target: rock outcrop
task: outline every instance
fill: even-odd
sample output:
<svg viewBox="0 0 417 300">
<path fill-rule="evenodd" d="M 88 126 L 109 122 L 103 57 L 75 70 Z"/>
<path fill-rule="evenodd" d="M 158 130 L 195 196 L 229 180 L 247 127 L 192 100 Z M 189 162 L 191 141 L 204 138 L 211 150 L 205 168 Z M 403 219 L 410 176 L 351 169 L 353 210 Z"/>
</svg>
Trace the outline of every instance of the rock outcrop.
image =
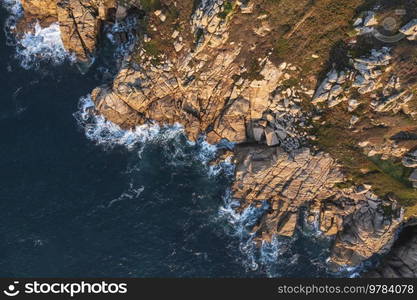
<svg viewBox="0 0 417 300">
<path fill-rule="evenodd" d="M 57 14 L 61 32 L 61 37 L 65 48 L 70 52 L 76 53 L 78 60 L 83 61 L 90 61 L 96 49 L 99 35 L 101 28 L 101 22 L 112 18 L 110 10 L 113 10 L 113 15 L 116 8 L 116 1 L 114 0 L 91 1 L 69 0 L 57 1 Z"/>
<path fill-rule="evenodd" d="M 218 17 L 217 13 L 221 8 L 221 1 L 203 1 L 192 17 L 192 28 L 193 34 L 200 36 L 194 50 L 182 51 L 158 64 L 146 59 L 146 54 L 143 50 L 139 55 L 142 57 L 140 65 L 131 60 L 125 63 L 111 86 L 101 86 L 93 92 L 93 98 L 99 112 L 115 123 L 128 126 L 153 120 L 166 124 L 179 123 L 183 125 L 190 140 L 196 140 L 201 133 L 207 135 L 208 141 L 214 144 L 224 138 L 232 142 L 241 143 L 247 141 L 252 131 L 252 123 L 263 117 L 263 113 L 268 110 L 270 96 L 282 79 L 286 65 L 276 66 L 266 59 L 259 63 L 262 69 L 259 73 L 259 79 L 244 79 L 245 70 L 237 61 L 243 45 L 227 44 L 226 20 Z M 115 98 L 124 103 L 115 105 Z"/>
<path fill-rule="evenodd" d="M 331 253 L 330 262 L 337 266 L 356 266 L 365 260 L 376 254 L 384 254 L 389 251 L 395 239 L 395 236 L 403 219 L 403 209 L 399 207 L 395 201 L 383 200 L 370 192 L 364 192 L 360 191 L 356 193 L 343 194 L 336 200 L 332 200 L 326 203 L 321 213 L 321 227 L 326 224 L 332 233 L 338 231 Z M 328 217 L 330 214 L 332 221 L 329 223 Z M 323 217 L 327 220 L 323 223 Z M 333 225 L 337 227 L 332 230 Z"/>
<path fill-rule="evenodd" d="M 346 126 L 350 132 L 361 132 L 358 128 L 368 116 L 360 112 L 366 108 L 371 120 L 361 128 L 365 131 L 388 126 L 378 119 L 403 112 L 411 117 L 409 105 L 414 96 L 411 90 L 402 84 L 399 74 L 391 74 L 394 57 L 390 48 L 372 49 L 369 54 L 350 58 L 349 65 L 342 70 L 332 67 L 316 90 L 305 88 L 298 80 L 303 75 L 300 67 L 273 56 L 273 52 L 285 52 L 286 41 L 272 49 L 267 45 L 254 60 L 246 49 L 263 43 L 274 29 L 265 13 L 255 16 L 259 26 L 250 30 L 253 35 L 250 44 L 243 43 L 230 28 L 233 14 L 252 15 L 257 6 L 250 1 L 201 0 L 193 12 L 187 13 L 187 19 L 169 23 L 181 3 L 169 2 L 175 9 L 164 8 L 148 12 L 148 25 L 134 54 L 124 59 L 112 83 L 100 86 L 92 91 L 91 97 L 95 104 L 95 112 L 126 129 L 150 122 L 168 125 L 181 124 L 190 140 L 195 140 L 204 135 L 209 143 L 217 143 L 224 139 L 235 144 L 233 161 L 237 167 L 231 194 L 240 204 L 240 209 L 267 204 L 268 208 L 253 230 L 258 240 L 271 241 L 274 235 L 290 236 L 294 234 L 302 207 L 308 208 L 308 222 L 315 225 L 322 234 L 335 237 L 329 261 L 332 267 L 356 266 L 376 254 L 383 254 L 389 251 L 404 217 L 404 211 L 393 198 L 383 194 L 374 195 L 372 186 L 365 183 L 348 188 L 340 188 L 348 180 L 343 168 L 335 157 L 308 145 L 308 141 L 316 141 L 311 120 L 319 124 L 318 131 L 326 126 L 320 113 L 334 110 L 337 127 Z M 126 8 L 117 10 L 117 1 L 69 0 L 51 1 L 26 0 L 22 2 L 26 13 L 23 23 L 39 22 L 44 25 L 59 22 L 64 48 L 76 54 L 79 61 L 88 62 L 96 50 L 102 21 L 111 21 L 126 15 Z M 402 156 L 409 148 L 397 146 L 397 140 L 372 142 L 354 137 L 355 144 L 348 146 L 371 156 L 381 154 L 383 159 Z M 371 33 L 378 24 L 376 14 L 368 11 L 353 24 L 360 34 Z M 417 167 L 417 155 L 411 151 L 402 161 L 406 167 Z M 415 25 L 412 21 L 401 30 L 411 40 L 415 35 Z M 313 7 L 291 30 L 288 38 L 315 12 Z M 348 116 L 344 125 L 336 118 Z M 414 256 L 410 256 L 407 266 L 413 263 Z M 315 53 L 310 57 L 314 60 L 320 57 Z"/>
<path fill-rule="evenodd" d="M 407 36 L 407 39 L 412 40 L 416 40 L 417 38 L 417 19 L 414 19 L 408 23 L 401 28 L 400 31 L 402 33 Z"/>
<path fill-rule="evenodd" d="M 180 32 L 174 32 L 173 55 L 160 59 L 157 63 L 142 49 L 139 54 L 140 64 L 132 59 L 125 62 L 112 85 L 104 85 L 94 90 L 92 96 L 98 112 L 110 120 L 127 128 L 153 120 L 165 124 L 181 123 L 191 141 L 195 140 L 201 135 L 205 135 L 210 143 L 218 143 L 222 138 L 239 145 L 234 148 L 236 169 L 235 178 L 232 188 L 232 196 L 239 201 L 241 210 L 251 206 L 262 206 L 267 202 L 269 208 L 254 229 L 258 240 L 269 241 L 275 235 L 292 236 L 297 225 L 301 207 L 310 206 L 310 219 L 319 224 L 320 231 L 335 238 L 330 261 L 332 266 L 355 266 L 376 254 L 381 254 L 389 250 L 404 214 L 395 201 L 383 200 L 368 191 L 341 191 L 334 186 L 345 181 L 345 177 L 335 160 L 324 152 L 313 153 L 303 145 L 305 136 L 300 127 L 307 128 L 310 115 L 302 111 L 298 104 L 300 93 L 309 98 L 313 93 L 305 89 L 295 90 L 281 87 L 282 83 L 291 77 L 287 73 L 297 68 L 286 63 L 275 64 L 267 57 L 258 61 L 259 71 L 255 76 L 247 76 L 248 71 L 240 62 L 243 45 L 229 41 L 227 18 L 220 18 L 219 14 L 223 9 L 223 1 L 202 1 L 192 16 L 191 31 L 197 42 L 187 46 Z M 330 72 L 313 97 L 313 103 L 326 102 L 331 108 L 348 99 L 346 85 L 355 83 L 361 94 L 367 93 L 375 88 L 382 73 L 380 69 L 389 64 L 391 57 L 387 48 L 380 51 L 373 51 L 371 57 L 356 59 L 352 70 Z M 354 111 L 360 104 L 351 99 L 350 103 Z M 148 36 L 147 43 L 153 41 Z M 174 43 L 182 43 L 180 47 Z"/>
<path fill-rule="evenodd" d="M 93 0 L 89 1 L 73 0 L 22 0 L 22 6 L 25 13 L 18 27 L 19 31 L 23 32 L 32 30 L 35 23 L 39 22 L 41 26 L 46 27 L 53 23 L 58 22 L 60 26 L 61 36 L 65 49 L 70 52 L 75 54 L 79 62 L 90 62 L 96 50 L 102 22 L 114 20 L 117 4 L 117 0 Z"/>
<path fill-rule="evenodd" d="M 288 153 L 279 147 L 255 146 L 239 146 L 237 149 L 235 182 L 232 187 L 233 197 L 240 200 L 242 208 L 267 201 L 270 208 L 264 217 L 258 230 L 263 240 L 270 240 L 274 234 L 292 236 L 298 220 L 299 208 L 316 199 L 326 199 L 334 194 L 334 184 L 342 181 L 343 177 L 334 160 L 325 153 L 311 154 L 309 149 L 303 148 Z"/>
<path fill-rule="evenodd" d="M 394 245 L 391 251 L 383 258 L 379 267 L 363 274 L 364 277 L 379 278 L 417 278 L 417 229 L 414 227 L 404 229 L 403 237 L 400 237 L 398 241 Z"/>
<path fill-rule="evenodd" d="M 24 10 L 25 14 L 26 17 L 33 16 L 37 18 L 38 20 L 42 20 L 44 17 L 48 17 L 48 16 L 52 17 L 57 15 L 57 4 L 55 0 L 21 0 L 21 3 Z"/>
<path fill-rule="evenodd" d="M 274 235 L 293 236 L 298 220 L 301 207 L 310 206 L 309 222 L 318 224 L 318 228 L 323 234 L 336 237 L 330 259 L 333 268 L 337 268 L 341 266 L 355 266 L 376 254 L 383 254 L 390 249 L 396 233 L 403 219 L 403 211 L 395 201 L 381 199 L 369 191 L 370 187 L 363 187 L 342 191 L 335 188 L 335 184 L 343 182 L 344 177 L 337 164 L 330 156 L 323 153 L 312 154 L 309 149 L 303 148 L 288 153 L 279 147 L 255 146 L 242 146 L 237 147 L 235 182 L 232 187 L 233 197 L 239 200 L 243 209 L 250 205 L 261 206 L 267 201 L 269 208 L 258 225 L 254 230 L 261 240 L 270 240 Z"/>
</svg>

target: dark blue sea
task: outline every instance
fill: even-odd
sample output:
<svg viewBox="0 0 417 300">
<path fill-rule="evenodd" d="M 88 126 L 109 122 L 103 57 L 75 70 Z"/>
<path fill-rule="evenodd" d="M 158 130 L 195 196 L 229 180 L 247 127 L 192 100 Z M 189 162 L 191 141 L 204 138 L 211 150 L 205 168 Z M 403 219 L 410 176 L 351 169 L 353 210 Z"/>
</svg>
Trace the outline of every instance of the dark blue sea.
<svg viewBox="0 0 417 300">
<path fill-rule="evenodd" d="M 0 31 L 0 276 L 32 277 L 36 276 L 85 277 L 107 276 L 116 277 L 255 277 L 278 276 L 294 277 L 337 276 L 326 272 L 325 263 L 331 241 L 308 231 L 300 220 L 300 227 L 294 239 L 276 239 L 272 244 L 257 248 L 252 241 L 250 229 L 261 212 L 250 209 L 239 215 L 232 210 L 233 204 L 228 194 L 233 166 L 228 164 L 213 168 L 207 163 L 215 154 L 216 149 L 203 142 L 189 143 L 179 128 L 159 128 L 155 125 L 126 133 L 98 116 L 88 116 L 88 107 L 92 105 L 88 97 L 93 88 L 111 80 L 116 69 L 111 49 L 103 50 L 87 73 L 82 74 L 70 59 L 51 53 L 30 48 L 30 44 L 18 45 L 6 37 L 10 24 L 10 18 L 4 32 Z M 11 14 L 10 10 L 0 8 L 0 21 L 3 25 Z"/>
</svg>

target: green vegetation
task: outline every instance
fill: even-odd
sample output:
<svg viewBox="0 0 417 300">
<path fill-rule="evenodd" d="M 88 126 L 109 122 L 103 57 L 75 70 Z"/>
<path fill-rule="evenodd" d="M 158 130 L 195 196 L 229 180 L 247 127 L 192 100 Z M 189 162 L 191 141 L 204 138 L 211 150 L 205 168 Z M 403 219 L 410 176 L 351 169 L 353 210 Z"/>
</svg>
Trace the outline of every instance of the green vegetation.
<svg viewBox="0 0 417 300">
<path fill-rule="evenodd" d="M 143 48 L 148 55 L 154 57 L 155 57 L 159 56 L 160 52 L 158 45 L 155 41 L 149 41 L 151 42 L 144 43 Z"/>
<path fill-rule="evenodd" d="M 297 86 L 299 83 L 299 79 L 294 77 L 292 77 L 282 82 L 282 84 L 281 84 L 283 88 L 291 88 Z"/>
<path fill-rule="evenodd" d="M 274 46 L 274 52 L 275 56 L 279 59 L 284 59 L 285 56 L 289 53 L 290 49 L 288 40 L 282 37 L 281 38 L 277 40 Z"/>
<path fill-rule="evenodd" d="M 261 80 L 265 78 L 260 74 L 262 67 L 257 59 L 252 59 L 250 63 L 247 71 L 242 74 L 242 78 L 250 80 Z"/>
<path fill-rule="evenodd" d="M 143 44 L 143 49 L 150 58 L 151 56 L 151 61 L 153 65 L 158 65 L 160 62 L 160 56 L 162 53 L 161 49 L 161 45 L 155 40 L 153 40 L 149 42 Z"/>
<path fill-rule="evenodd" d="M 169 23 L 173 23 L 177 22 L 179 17 L 180 17 L 180 11 L 174 6 L 170 6 L 165 9 L 164 12 L 167 18 L 167 22 Z M 174 25 L 178 26 L 180 25 L 176 24 Z"/>
<path fill-rule="evenodd" d="M 226 19 L 227 16 L 232 13 L 233 9 L 234 9 L 233 4 L 231 1 L 226 1 L 223 6 L 223 11 L 218 14 L 219 17 L 223 19 Z"/>
<path fill-rule="evenodd" d="M 269 13 L 268 21 L 274 30 L 272 39 L 273 57 L 278 63 L 282 61 L 297 61 L 297 65 L 303 70 L 306 77 L 320 73 L 324 69 L 323 66 L 326 62 L 330 65 L 335 61 L 329 61 L 341 48 L 341 41 L 349 38 L 349 33 L 352 29 L 350 22 L 357 13 L 356 10 L 366 1 L 362 0 L 339 1 L 329 0 L 318 0 L 314 1 L 304 0 L 264 0 L 264 3 L 260 9 Z M 319 57 L 315 59 L 311 59 L 313 53 Z"/>
<path fill-rule="evenodd" d="M 330 124 L 323 126 L 317 126 L 315 134 L 318 138 L 317 142 L 317 146 L 329 153 L 341 163 L 349 181 L 344 185 L 365 184 L 370 184 L 375 192 L 381 196 L 385 196 L 389 194 L 394 194 L 398 199 L 399 203 L 405 207 L 407 217 L 417 213 L 417 190 L 413 188 L 408 180 L 411 170 L 403 167 L 400 161 L 387 160 L 383 160 L 378 157 L 369 157 L 364 154 L 361 148 L 358 147 L 356 138 L 352 136 L 347 128 L 342 128 L 336 124 Z"/>
<path fill-rule="evenodd" d="M 409 183 L 408 178 L 411 173 L 411 169 L 409 168 L 405 168 L 400 161 L 384 160 L 382 160 L 380 156 L 373 156 L 368 158 L 379 168 L 377 169 L 379 169 L 386 174 L 387 174 L 395 180 L 402 183 L 407 186 L 410 186 L 410 181 Z"/>
<path fill-rule="evenodd" d="M 152 11 L 160 8 L 161 4 L 160 5 L 160 0 L 119 0 L 119 3 L 123 5 L 124 6 L 128 7 L 130 6 L 139 7 L 146 11 Z"/>
<path fill-rule="evenodd" d="M 150 11 L 155 10 L 160 8 L 160 4 L 161 5 L 159 0 L 139 0 L 142 8 L 147 11 Z"/>
</svg>

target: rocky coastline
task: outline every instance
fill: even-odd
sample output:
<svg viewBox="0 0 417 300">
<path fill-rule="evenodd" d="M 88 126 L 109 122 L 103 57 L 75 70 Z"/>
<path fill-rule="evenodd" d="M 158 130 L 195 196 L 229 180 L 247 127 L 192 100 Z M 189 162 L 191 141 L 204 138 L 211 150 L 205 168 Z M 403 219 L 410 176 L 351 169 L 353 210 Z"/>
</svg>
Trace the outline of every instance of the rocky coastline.
<svg viewBox="0 0 417 300">
<path fill-rule="evenodd" d="M 320 234 L 333 237 L 333 245 L 330 251 L 329 268 L 336 271 L 346 267 L 357 267 L 376 255 L 385 255 L 377 269 L 363 275 L 373 277 L 415 277 L 417 273 L 416 242 L 417 232 L 410 229 L 406 239 L 397 239 L 398 232 L 417 215 L 417 155 L 416 151 L 417 113 L 414 76 L 417 69 L 411 60 L 416 58 L 411 50 L 417 35 L 417 7 L 412 6 L 404 17 L 399 31 L 404 36 L 396 43 L 388 44 L 374 38 L 380 19 L 390 12 L 389 8 L 363 10 L 361 1 L 353 1 L 348 8 L 340 1 L 317 1 L 319 3 L 282 1 L 278 4 L 262 0 L 139 1 L 92 0 L 20 0 L 25 14 L 17 25 L 17 36 L 33 30 L 35 23 L 45 27 L 58 22 L 65 50 L 74 54 L 78 62 L 88 66 L 100 46 L 103 24 L 113 24 L 132 14 L 140 16 L 137 42 L 132 52 L 120 61 L 120 68 L 112 83 L 99 86 L 90 93 L 97 113 L 126 130 L 151 122 L 167 125 L 181 124 L 188 138 L 194 142 L 203 135 L 211 145 L 226 140 L 235 147 L 219 154 L 221 158 L 230 157 L 236 167 L 231 196 L 240 203 L 238 210 L 267 203 L 268 208 L 253 230 L 258 242 L 269 241 L 276 235 L 293 237 L 302 208 L 307 208 L 307 223 L 317 226 Z M 337 33 L 329 20 L 315 25 L 322 35 L 312 38 L 310 22 L 334 17 L 342 31 Z M 292 16 L 294 23 L 274 15 L 285 11 Z M 331 10 L 338 2 L 346 12 L 341 16 Z M 122 42 L 126 33 L 121 32 L 117 38 Z"/>
</svg>

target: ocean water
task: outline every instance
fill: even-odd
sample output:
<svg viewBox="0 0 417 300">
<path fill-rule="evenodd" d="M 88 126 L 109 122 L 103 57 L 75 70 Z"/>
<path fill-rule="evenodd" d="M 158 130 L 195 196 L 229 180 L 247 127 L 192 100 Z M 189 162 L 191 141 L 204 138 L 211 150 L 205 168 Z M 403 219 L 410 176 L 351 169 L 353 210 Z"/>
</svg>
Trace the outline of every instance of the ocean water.
<svg viewBox="0 0 417 300">
<path fill-rule="evenodd" d="M 110 80 L 116 69 L 115 60 L 131 46 L 103 50 L 87 74 L 81 74 L 68 53 L 64 51 L 55 24 L 46 29 L 37 28 L 35 32 L 15 42 L 8 33 L 19 12 L 18 5 L 8 9 L 0 8 L 0 21 L 7 26 L 0 39 L 0 276 L 50 276 L 73 277 L 83 276 L 142 277 L 284 277 L 351 276 L 355 270 L 338 274 L 329 273 L 325 265 L 331 240 L 324 237 L 301 221 L 295 238 L 277 238 L 270 244 L 255 247 L 250 229 L 266 208 L 249 208 L 239 215 L 234 211 L 236 204 L 231 198 L 229 189 L 233 166 L 227 162 L 219 166 L 209 166 L 208 162 L 215 156 L 216 148 L 204 142 L 190 143 L 183 134 L 181 126 L 164 127 L 153 124 L 139 127 L 131 131 L 124 131 L 100 117 L 89 114 L 93 105 L 89 95 L 93 88 Z M 108 44 L 112 45 L 112 34 L 108 33 Z M 18 1 L 7 0 L 10 5 Z"/>
</svg>

